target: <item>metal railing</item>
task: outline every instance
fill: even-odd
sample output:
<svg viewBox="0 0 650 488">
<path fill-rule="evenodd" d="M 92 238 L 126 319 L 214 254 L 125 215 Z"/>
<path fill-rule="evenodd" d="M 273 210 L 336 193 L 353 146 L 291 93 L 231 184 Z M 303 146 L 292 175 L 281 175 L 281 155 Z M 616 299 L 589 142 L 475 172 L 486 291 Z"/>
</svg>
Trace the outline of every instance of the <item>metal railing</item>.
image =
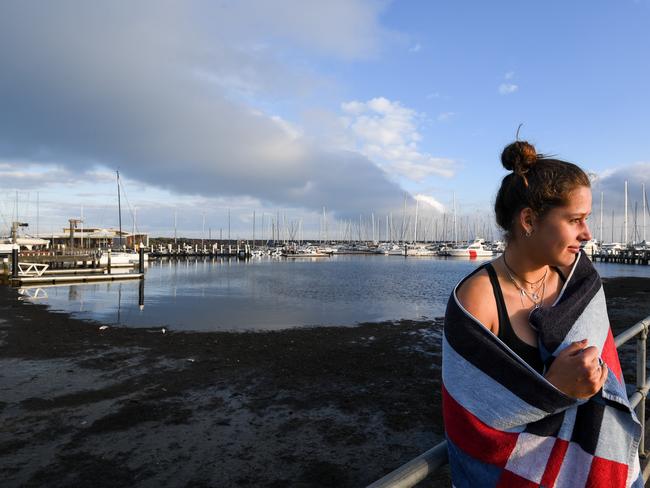
<svg viewBox="0 0 650 488">
<path fill-rule="evenodd" d="M 636 390 L 629 397 L 630 406 L 635 409 L 638 418 L 641 424 L 641 437 L 639 445 L 639 454 L 645 458 L 645 405 L 650 385 L 650 381 L 646 377 L 646 345 L 648 333 L 650 326 L 650 316 L 648 316 L 614 338 L 617 349 L 633 338 L 638 335 L 636 351 Z M 410 488 L 424 480 L 438 469 L 448 463 L 447 441 L 444 441 L 371 484 L 366 488 Z M 644 466 L 642 474 L 645 482 L 650 476 L 650 461 Z"/>
</svg>

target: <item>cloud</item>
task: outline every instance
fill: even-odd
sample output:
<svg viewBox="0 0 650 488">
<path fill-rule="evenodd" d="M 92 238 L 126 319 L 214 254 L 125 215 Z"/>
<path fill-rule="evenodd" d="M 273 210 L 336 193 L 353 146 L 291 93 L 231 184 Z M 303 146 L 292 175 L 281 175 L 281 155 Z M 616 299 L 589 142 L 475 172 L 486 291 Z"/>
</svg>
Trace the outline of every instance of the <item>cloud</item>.
<svg viewBox="0 0 650 488">
<path fill-rule="evenodd" d="M 419 150 L 418 145 L 421 139 L 417 126 L 420 115 L 413 110 L 398 103 L 379 96 L 366 102 L 354 101 L 343 103 L 341 108 L 344 113 L 342 120 L 344 125 L 356 138 L 356 149 L 374 161 L 378 162 L 385 171 L 415 181 L 420 181 L 432 175 L 447 177 L 453 176 L 455 163 L 452 159 L 436 157 Z"/>
<path fill-rule="evenodd" d="M 437 120 L 442 122 L 450 119 L 456 115 L 455 112 L 442 112 L 437 116 Z"/>
<path fill-rule="evenodd" d="M 519 89 L 518 85 L 511 83 L 502 83 L 501 85 L 500 83 L 498 90 L 501 95 L 507 95 L 515 92 Z"/>
<path fill-rule="evenodd" d="M 320 86 L 319 74 L 304 71 L 301 55 L 307 52 L 337 59 L 372 58 L 379 50 L 383 33 L 378 21 L 382 3 L 359 0 L 306 3 L 296 0 L 272 2 L 245 0 L 237 2 L 56 2 L 4 1 L 0 6 L 0 158 L 25 160 L 63 166 L 70 174 L 94 168 L 118 168 L 125 176 L 170 192 L 211 197 L 251 197 L 268 204 L 317 209 L 324 205 L 341 215 L 400 205 L 403 190 L 363 153 L 325 148 L 303 135 L 301 128 L 268 109 L 274 100 L 299 96 Z"/>
<path fill-rule="evenodd" d="M 509 81 L 513 79 L 515 75 L 514 71 L 509 71 L 504 74 L 504 79 L 506 82 L 501 83 L 498 88 L 498 92 L 502 95 L 507 95 L 515 92 L 519 89 L 518 85 Z"/>
<path fill-rule="evenodd" d="M 426 204 L 435 210 L 441 213 L 445 213 L 445 206 L 440 202 L 433 197 L 428 195 L 416 194 L 415 199 L 421 202 Z"/>
<path fill-rule="evenodd" d="M 593 212 L 590 224 L 592 232 L 596 237 L 600 238 L 600 206 L 601 192 L 603 197 L 603 240 L 623 241 L 625 204 L 625 181 L 628 181 L 628 235 L 631 240 L 642 240 L 643 202 L 650 192 L 650 162 L 642 161 L 614 169 L 610 169 L 599 172 L 592 179 L 592 191 L 593 197 L 592 208 Z M 646 223 L 650 228 L 650 207 L 646 207 Z M 636 239 L 634 234 L 635 206 L 636 210 L 637 230 Z M 645 198 L 642 192 L 645 183 Z M 614 225 L 612 229 L 612 213 Z"/>
<path fill-rule="evenodd" d="M 420 43 L 416 43 L 416 44 L 412 46 L 407 50 L 412 53 L 416 53 L 420 51 L 422 47 Z"/>
<path fill-rule="evenodd" d="M 646 193 L 650 192 L 650 162 L 639 162 L 613 169 L 608 169 L 592 175 L 592 188 L 594 196 L 594 203 L 600 198 L 599 193 L 603 191 L 605 200 L 611 202 L 613 206 L 622 206 L 624 199 L 624 191 L 625 181 L 628 181 L 628 203 L 636 201 L 642 206 L 642 197 L 641 192 L 642 184 L 645 184 Z"/>
</svg>

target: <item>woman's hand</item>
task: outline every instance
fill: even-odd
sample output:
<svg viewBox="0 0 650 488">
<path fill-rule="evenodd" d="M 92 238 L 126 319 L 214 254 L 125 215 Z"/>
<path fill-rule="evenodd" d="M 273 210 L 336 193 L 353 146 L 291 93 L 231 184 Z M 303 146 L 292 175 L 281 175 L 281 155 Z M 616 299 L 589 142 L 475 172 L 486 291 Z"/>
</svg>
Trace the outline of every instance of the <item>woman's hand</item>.
<svg viewBox="0 0 650 488">
<path fill-rule="evenodd" d="M 572 343 L 558 354 L 545 376 L 548 381 L 568 396 L 579 399 L 587 399 L 596 394 L 602 387 L 607 377 L 608 371 L 607 365 L 599 361 L 599 350 L 594 346 L 587 347 L 587 339 Z"/>
</svg>

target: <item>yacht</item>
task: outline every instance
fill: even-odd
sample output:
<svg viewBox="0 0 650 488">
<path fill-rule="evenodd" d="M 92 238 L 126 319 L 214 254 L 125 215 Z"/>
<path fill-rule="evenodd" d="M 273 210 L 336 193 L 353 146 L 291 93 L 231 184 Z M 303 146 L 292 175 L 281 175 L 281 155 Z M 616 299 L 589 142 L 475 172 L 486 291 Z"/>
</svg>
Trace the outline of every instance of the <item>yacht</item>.
<svg viewBox="0 0 650 488">
<path fill-rule="evenodd" d="M 139 253 L 131 250 L 127 250 L 125 251 L 111 251 L 111 266 L 133 266 L 139 264 Z M 102 251 L 99 262 L 100 265 L 104 266 L 108 266 L 108 252 Z M 145 263 L 148 262 L 148 254 L 146 251 L 143 256 Z"/>
<path fill-rule="evenodd" d="M 493 256 L 493 250 L 487 249 L 484 245 L 484 239 L 477 238 L 470 244 L 466 247 L 460 247 L 449 250 L 449 256 L 454 257 L 467 257 L 472 258 Z"/>
</svg>

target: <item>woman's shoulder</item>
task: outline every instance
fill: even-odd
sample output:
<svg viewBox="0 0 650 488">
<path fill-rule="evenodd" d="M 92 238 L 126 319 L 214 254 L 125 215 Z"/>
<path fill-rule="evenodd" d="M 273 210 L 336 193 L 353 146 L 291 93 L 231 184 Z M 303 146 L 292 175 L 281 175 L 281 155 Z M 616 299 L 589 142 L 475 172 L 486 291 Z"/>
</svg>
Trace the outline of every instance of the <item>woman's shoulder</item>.
<svg viewBox="0 0 650 488">
<path fill-rule="evenodd" d="M 461 306 L 488 329 L 493 330 L 498 323 L 498 313 L 494 296 L 493 288 L 487 271 L 484 268 L 475 272 L 460 283 L 456 290 L 456 296 Z"/>
</svg>

